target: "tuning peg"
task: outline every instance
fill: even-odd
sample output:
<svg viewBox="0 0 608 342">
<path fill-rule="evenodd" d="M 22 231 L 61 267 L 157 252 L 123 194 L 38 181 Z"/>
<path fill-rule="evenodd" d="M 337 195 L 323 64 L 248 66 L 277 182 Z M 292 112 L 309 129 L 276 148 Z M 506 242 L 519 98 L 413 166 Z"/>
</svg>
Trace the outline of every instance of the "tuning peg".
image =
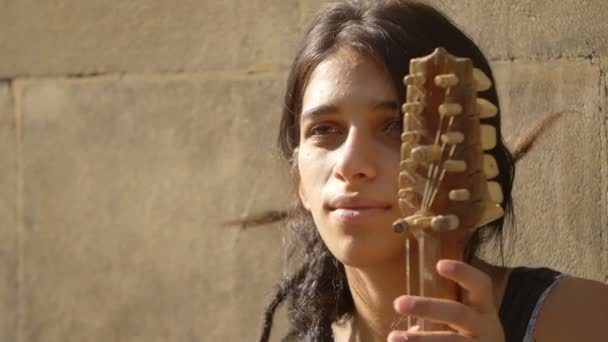
<svg viewBox="0 0 608 342">
<path fill-rule="evenodd" d="M 410 188 L 405 188 L 407 189 L 403 189 L 399 190 L 398 194 L 398 198 L 407 200 L 412 201 L 414 201 L 418 195 L 414 190 Z"/>
<path fill-rule="evenodd" d="M 415 102 L 419 102 L 424 103 L 425 98 L 425 94 L 422 89 L 416 86 L 408 86 L 407 89 L 408 97 L 407 97 L 409 101 Z"/>
<path fill-rule="evenodd" d="M 405 219 L 401 218 L 399 219 L 393 223 L 393 231 L 398 234 L 409 232 L 410 225 L 408 223 Z"/>
<path fill-rule="evenodd" d="M 398 201 L 401 212 L 407 212 L 415 209 L 417 207 L 412 203 L 405 199 L 399 199 Z"/>
<path fill-rule="evenodd" d="M 412 131 L 422 127 L 422 123 L 418 117 L 415 114 L 411 113 L 405 112 L 403 118 L 403 126 L 404 131 Z"/>
<path fill-rule="evenodd" d="M 406 86 L 422 86 L 426 82 L 426 78 L 424 74 L 422 73 L 415 73 L 417 74 L 413 74 L 405 76 L 403 81 Z"/>
<path fill-rule="evenodd" d="M 443 167 L 446 172 L 463 172 L 466 170 L 467 166 L 466 162 L 463 160 L 447 160 L 443 163 Z"/>
<path fill-rule="evenodd" d="M 432 219 L 430 224 L 432 229 L 438 232 L 442 232 L 449 231 L 456 229 L 459 225 L 459 218 L 455 215 L 440 215 L 436 216 Z"/>
<path fill-rule="evenodd" d="M 418 146 L 412 149 L 411 154 L 412 159 L 420 163 L 427 164 L 440 159 L 441 157 L 442 151 L 440 147 L 436 145 L 425 145 L 421 146 Z"/>
<path fill-rule="evenodd" d="M 498 204 L 492 203 L 488 203 L 486 206 L 481 218 L 476 225 L 476 228 L 484 226 L 498 219 L 504 215 L 504 211 L 502 207 Z"/>
<path fill-rule="evenodd" d="M 456 103 L 444 103 L 439 106 L 438 111 L 440 115 L 445 116 L 453 116 L 461 114 L 463 109 L 461 105 Z"/>
<path fill-rule="evenodd" d="M 451 190 L 449 193 L 449 199 L 453 201 L 457 201 L 459 202 L 466 201 L 470 200 L 471 196 L 471 194 L 469 190 L 465 189 L 458 189 L 456 190 Z"/>
<path fill-rule="evenodd" d="M 448 88 L 456 86 L 459 82 L 459 80 L 456 74 L 442 74 L 444 75 L 439 75 L 435 77 L 434 82 L 435 80 L 435 85 L 442 88 Z"/>
<path fill-rule="evenodd" d="M 427 228 L 431 226 L 432 217 L 426 216 L 419 216 L 413 219 L 413 226 L 417 228 Z"/>
<path fill-rule="evenodd" d="M 399 177 L 399 188 L 409 193 L 399 193 L 398 196 L 403 199 L 414 201 L 418 198 L 421 198 L 422 194 L 424 190 L 427 179 L 416 172 L 401 171 Z"/>
<path fill-rule="evenodd" d="M 417 115 L 421 114 L 424 108 L 422 103 L 418 102 L 407 102 L 402 105 L 402 109 L 403 113 L 411 113 Z"/>
<path fill-rule="evenodd" d="M 477 68 L 473 68 L 473 77 L 476 91 L 479 92 L 484 91 L 490 89 L 492 85 L 491 81 L 483 71 Z"/>
<path fill-rule="evenodd" d="M 406 131 L 401 134 L 401 141 L 405 143 L 414 144 L 418 143 L 420 135 L 419 131 Z"/>
<path fill-rule="evenodd" d="M 490 196 L 491 200 L 496 203 L 502 203 L 504 199 L 502 189 L 499 183 L 497 182 L 492 181 L 487 183 L 489 196 Z"/>
<path fill-rule="evenodd" d="M 491 155 L 489 154 L 484 154 L 483 167 L 483 169 L 487 179 L 491 179 L 496 177 L 499 173 L 499 170 L 496 159 Z"/>
<path fill-rule="evenodd" d="M 408 171 L 412 172 L 415 171 L 418 165 L 418 163 L 411 159 L 405 159 L 407 160 L 402 160 L 400 163 L 400 170 L 403 171 Z"/>
<path fill-rule="evenodd" d="M 418 174 L 414 172 L 409 172 L 405 170 L 399 173 L 399 183 L 400 187 L 405 186 L 412 185 L 417 183 L 419 179 L 417 179 L 416 175 Z"/>
<path fill-rule="evenodd" d="M 441 141 L 445 144 L 450 145 L 454 145 L 462 143 L 464 140 L 464 134 L 461 132 L 455 131 L 451 131 L 445 133 L 441 135 Z"/>
<path fill-rule="evenodd" d="M 482 119 L 494 117 L 497 113 L 498 112 L 498 108 L 492 103 L 482 98 L 477 98 L 476 101 L 476 110 L 479 115 L 480 118 Z"/>
<path fill-rule="evenodd" d="M 496 145 L 496 130 L 494 126 L 490 125 L 481 125 L 481 131 L 480 129 L 481 139 L 481 145 L 483 150 L 489 150 L 493 149 Z"/>
</svg>

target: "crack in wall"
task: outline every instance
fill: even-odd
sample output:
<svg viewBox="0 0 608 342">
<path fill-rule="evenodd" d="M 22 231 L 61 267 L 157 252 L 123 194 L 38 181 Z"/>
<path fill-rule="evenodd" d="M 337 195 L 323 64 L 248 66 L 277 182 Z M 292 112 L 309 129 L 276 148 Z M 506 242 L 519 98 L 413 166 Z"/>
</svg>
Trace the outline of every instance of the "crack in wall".
<svg viewBox="0 0 608 342">
<path fill-rule="evenodd" d="M 590 51 L 590 62 L 598 67 L 599 75 L 598 89 L 599 95 L 598 111 L 600 116 L 600 155 L 601 195 L 600 204 L 601 202 L 600 225 L 598 232 L 600 243 L 600 260 L 603 277 L 602 281 L 608 284 L 608 237 L 603 230 L 608 229 L 608 115 L 606 112 L 608 109 L 608 82 L 606 69 L 602 63 L 602 58 L 588 38 L 584 40 Z"/>
<path fill-rule="evenodd" d="M 8 162 L 10 168 L 13 168 L 16 184 L 12 184 L 14 187 L 14 198 L 6 199 L 15 201 L 12 213 L 14 216 L 14 227 L 12 224 L 4 227 L 8 229 L 14 229 L 14 240 L 6 240 L 5 243 L 14 243 L 15 253 L 15 264 L 9 266 L 11 277 L 10 282 L 14 281 L 15 291 L 11 296 L 15 296 L 14 303 L 10 303 L 16 306 L 10 309 L 14 310 L 13 323 L 18 327 L 21 321 L 20 309 L 22 305 L 22 293 L 23 289 L 21 280 L 22 260 L 22 248 L 20 217 L 21 215 L 19 180 L 20 174 L 19 175 L 20 152 L 16 120 L 17 111 L 16 106 L 16 96 L 14 90 L 14 80 L 10 79 L 0 79 L 0 86 L 6 87 L 8 100 L 8 109 L 6 113 L 2 113 L 2 115 L 11 115 L 8 126 L 4 128 L 10 131 L 15 130 L 15 136 L 16 142 L 14 154 L 9 156 L 13 159 Z M 19 328 L 7 333 L 12 335 L 16 341 L 20 341 Z M 13 276 L 11 272 L 15 272 Z"/>
<path fill-rule="evenodd" d="M 23 219 L 24 215 L 23 190 L 23 163 L 22 144 L 23 140 L 22 119 L 21 87 L 19 85 L 17 80 L 12 79 L 8 82 L 9 91 L 11 95 L 15 135 L 15 158 L 16 192 L 15 196 L 16 234 L 17 261 L 16 270 L 16 290 L 17 294 L 16 305 L 16 341 L 20 342 L 24 341 L 23 333 L 24 331 L 24 290 L 23 286 L 24 278 L 24 223 Z"/>
<path fill-rule="evenodd" d="M 559 54 L 551 56 L 542 55 L 542 56 L 535 55 L 527 56 L 515 56 L 508 54 L 506 56 L 488 57 L 489 62 L 517 62 L 521 61 L 526 62 L 539 62 L 562 61 L 572 61 L 589 60 L 593 60 L 598 57 L 595 54 L 595 50 L 589 51 L 591 52 L 569 55 Z"/>
<path fill-rule="evenodd" d="M 599 237 L 602 242 L 600 245 L 600 256 L 603 263 L 602 268 L 604 275 L 602 281 L 608 284 L 608 237 L 604 230 L 608 228 L 608 112 L 608 82 L 606 70 L 600 62 L 598 66 L 600 74 L 600 79 L 599 90 L 600 94 L 599 113 L 604 115 L 601 119 L 601 134 L 600 139 L 602 147 L 601 148 L 602 153 L 600 163 L 600 170 L 602 182 L 602 197 L 601 201 L 602 211 L 601 221 L 599 229 Z"/>
</svg>

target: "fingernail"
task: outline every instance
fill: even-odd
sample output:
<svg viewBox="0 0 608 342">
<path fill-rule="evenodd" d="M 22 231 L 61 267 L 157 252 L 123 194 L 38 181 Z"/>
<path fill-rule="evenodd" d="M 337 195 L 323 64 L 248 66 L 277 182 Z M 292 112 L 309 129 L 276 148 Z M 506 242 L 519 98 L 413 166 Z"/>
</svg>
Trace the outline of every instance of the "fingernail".
<svg viewBox="0 0 608 342">
<path fill-rule="evenodd" d="M 396 333 L 390 333 L 387 339 L 388 342 L 407 342 L 408 340 L 407 336 L 405 335 L 400 335 Z"/>
<path fill-rule="evenodd" d="M 438 270 L 443 273 L 451 273 L 455 271 L 455 269 L 456 265 L 454 263 L 447 261 L 440 261 L 438 264 Z"/>
<path fill-rule="evenodd" d="M 406 313 L 411 312 L 414 307 L 415 303 L 413 299 L 408 296 L 402 296 L 396 300 L 394 304 L 395 308 L 396 311 L 400 313 Z"/>
</svg>

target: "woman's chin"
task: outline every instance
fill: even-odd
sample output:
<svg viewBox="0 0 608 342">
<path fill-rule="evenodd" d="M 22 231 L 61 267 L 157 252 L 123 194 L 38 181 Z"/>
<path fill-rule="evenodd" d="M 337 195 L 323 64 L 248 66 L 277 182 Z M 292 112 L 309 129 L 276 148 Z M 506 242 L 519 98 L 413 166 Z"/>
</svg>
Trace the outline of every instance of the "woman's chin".
<svg viewBox="0 0 608 342">
<path fill-rule="evenodd" d="M 354 236 L 345 237 L 337 243 L 326 244 L 334 256 L 343 264 L 347 266 L 360 268 L 394 262 L 403 259 L 405 255 L 405 239 L 395 235 L 390 239 L 352 237 Z"/>
</svg>

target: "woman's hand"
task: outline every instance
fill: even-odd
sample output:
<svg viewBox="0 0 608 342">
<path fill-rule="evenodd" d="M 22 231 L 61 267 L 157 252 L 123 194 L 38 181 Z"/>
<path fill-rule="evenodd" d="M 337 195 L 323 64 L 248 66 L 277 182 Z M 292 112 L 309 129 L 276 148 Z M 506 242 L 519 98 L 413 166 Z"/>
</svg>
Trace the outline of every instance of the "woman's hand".
<svg viewBox="0 0 608 342">
<path fill-rule="evenodd" d="M 440 275 L 457 283 L 463 288 L 463 303 L 442 299 L 407 296 L 398 297 L 394 302 L 395 309 L 398 313 L 446 324 L 453 330 L 441 331 L 418 331 L 414 328 L 407 331 L 394 331 L 389 333 L 388 342 L 414 341 L 435 342 L 462 342 L 466 341 L 487 342 L 504 342 L 504 334 L 494 302 L 493 289 L 490 277 L 481 271 L 463 262 L 452 260 L 440 260 L 437 265 L 437 269 Z"/>
</svg>

